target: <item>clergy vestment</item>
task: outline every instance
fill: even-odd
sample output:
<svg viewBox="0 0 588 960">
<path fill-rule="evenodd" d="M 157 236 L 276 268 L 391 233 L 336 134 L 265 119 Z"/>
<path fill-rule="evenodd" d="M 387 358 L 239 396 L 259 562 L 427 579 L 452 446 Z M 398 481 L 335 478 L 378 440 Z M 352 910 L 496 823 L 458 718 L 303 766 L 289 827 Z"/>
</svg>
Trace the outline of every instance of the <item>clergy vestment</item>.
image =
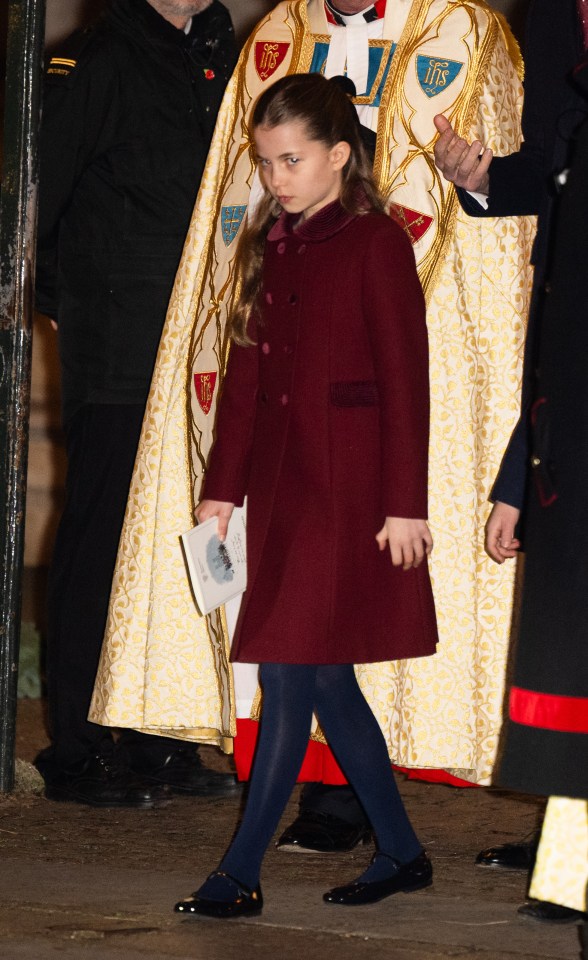
<svg viewBox="0 0 588 960">
<path fill-rule="evenodd" d="M 527 312 L 533 223 L 528 218 L 472 219 L 460 210 L 454 188 L 435 170 L 433 116 L 444 112 L 463 137 L 479 139 L 501 156 L 519 149 L 522 94 L 520 53 L 503 19 L 480 0 L 392 0 L 374 5 L 379 17 L 364 25 L 334 23 L 322 0 L 287 0 L 261 20 L 245 46 L 224 100 L 170 305 L 154 375 L 119 552 L 106 635 L 91 711 L 92 721 L 213 743 L 229 750 L 236 727 L 235 697 L 225 610 L 203 619 L 193 603 L 178 536 L 190 527 L 214 431 L 215 408 L 229 348 L 226 323 L 234 276 L 234 258 L 239 230 L 261 191 L 246 125 L 252 105 L 269 83 L 291 72 L 337 72 L 347 63 L 358 94 L 355 100 L 361 122 L 376 132 L 375 176 L 394 216 L 411 239 L 426 300 L 430 351 L 431 409 L 429 508 L 435 547 L 430 565 L 441 639 L 435 657 L 357 666 L 359 682 L 384 731 L 393 761 L 405 767 L 444 768 L 471 782 L 488 782 L 499 735 L 515 573 L 510 565 L 497 566 L 485 556 L 482 542 L 489 490 L 518 414 L 524 323 Z M 357 28 L 358 37 L 340 36 Z"/>
</svg>

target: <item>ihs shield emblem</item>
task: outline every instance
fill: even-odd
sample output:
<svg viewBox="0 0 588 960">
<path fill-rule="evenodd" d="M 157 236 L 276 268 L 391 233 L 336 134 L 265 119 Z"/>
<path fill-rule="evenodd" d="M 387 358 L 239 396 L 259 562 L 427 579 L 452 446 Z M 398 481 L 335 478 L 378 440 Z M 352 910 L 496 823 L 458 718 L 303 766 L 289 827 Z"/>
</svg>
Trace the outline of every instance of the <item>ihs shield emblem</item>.
<svg viewBox="0 0 588 960">
<path fill-rule="evenodd" d="M 430 98 L 436 96 L 445 90 L 456 78 L 463 67 L 463 63 L 433 56 L 419 55 L 416 58 L 416 66 L 418 81 L 425 94 Z"/>
<path fill-rule="evenodd" d="M 284 60 L 291 44 L 287 42 L 257 41 L 255 45 L 255 65 L 258 75 L 262 81 L 266 81 L 278 68 Z"/>
<path fill-rule="evenodd" d="M 242 205 L 229 205 L 221 207 L 221 222 L 222 236 L 225 246 L 229 247 L 237 235 L 247 209 L 247 204 Z"/>
<path fill-rule="evenodd" d="M 198 373 L 194 374 L 194 382 L 196 395 L 199 405 L 206 416 L 210 411 L 212 405 L 217 378 L 217 371 L 205 373 Z"/>
</svg>

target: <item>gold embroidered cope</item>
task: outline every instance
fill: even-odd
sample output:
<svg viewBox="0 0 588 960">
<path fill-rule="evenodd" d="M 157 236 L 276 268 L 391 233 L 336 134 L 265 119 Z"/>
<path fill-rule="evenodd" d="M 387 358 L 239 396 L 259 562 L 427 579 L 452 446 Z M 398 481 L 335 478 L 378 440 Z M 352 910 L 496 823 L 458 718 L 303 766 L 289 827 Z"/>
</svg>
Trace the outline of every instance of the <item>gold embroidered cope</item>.
<svg viewBox="0 0 588 960">
<path fill-rule="evenodd" d="M 488 782 L 497 748 L 513 599 L 513 565 L 495 566 L 483 552 L 483 526 L 489 510 L 488 493 L 518 413 L 524 329 L 531 278 L 528 264 L 534 226 L 530 218 L 472 219 L 463 214 L 453 190 L 433 164 L 434 115 L 445 112 L 461 135 L 482 140 L 500 156 L 517 150 L 520 141 L 521 61 L 516 44 L 497 12 L 477 0 L 397 0 L 387 6 L 383 41 L 371 41 L 372 48 L 393 53 L 370 88 L 373 116 L 377 138 L 375 173 L 393 211 L 410 233 L 427 301 L 431 359 L 430 519 L 435 542 L 431 565 L 441 641 L 435 657 L 357 667 L 359 681 L 383 729 L 393 761 L 408 767 L 445 768 L 473 782 Z M 228 751 L 235 731 L 234 691 L 224 611 L 201 619 L 193 603 L 179 542 L 179 534 L 189 528 L 213 434 L 215 405 L 227 356 L 226 315 L 232 287 L 236 238 L 256 175 L 246 128 L 251 105 L 267 84 L 288 73 L 309 71 L 319 45 L 330 41 L 322 0 L 291 0 L 279 4 L 253 31 L 226 92 L 168 312 L 153 379 L 122 534 L 105 639 L 90 715 L 94 722 L 218 744 Z M 198 383 L 216 385 L 212 401 L 201 404 Z"/>
</svg>

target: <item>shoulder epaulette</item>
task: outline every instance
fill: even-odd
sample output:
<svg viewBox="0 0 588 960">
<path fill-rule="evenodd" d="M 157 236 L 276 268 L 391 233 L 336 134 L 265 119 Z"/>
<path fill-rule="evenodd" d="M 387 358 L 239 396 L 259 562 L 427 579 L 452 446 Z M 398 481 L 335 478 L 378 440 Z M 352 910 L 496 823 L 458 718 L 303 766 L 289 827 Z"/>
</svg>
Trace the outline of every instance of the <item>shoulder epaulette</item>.
<svg viewBox="0 0 588 960">
<path fill-rule="evenodd" d="M 47 75 L 50 76 L 58 75 L 67 77 L 77 65 L 77 59 L 55 56 L 50 59 L 47 71 Z"/>
<path fill-rule="evenodd" d="M 49 57 L 45 73 L 48 80 L 72 80 L 81 64 L 87 57 L 91 47 L 99 32 L 96 28 L 96 23 L 77 31 L 60 44 L 58 50 Z"/>
</svg>

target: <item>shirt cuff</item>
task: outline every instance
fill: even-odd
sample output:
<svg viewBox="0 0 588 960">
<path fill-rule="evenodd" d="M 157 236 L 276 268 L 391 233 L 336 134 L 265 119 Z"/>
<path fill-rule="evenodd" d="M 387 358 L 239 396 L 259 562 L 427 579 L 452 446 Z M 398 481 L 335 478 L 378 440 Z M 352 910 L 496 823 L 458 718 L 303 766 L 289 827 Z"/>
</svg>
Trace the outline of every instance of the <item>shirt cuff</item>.
<svg viewBox="0 0 588 960">
<path fill-rule="evenodd" d="M 466 191 L 468 195 L 474 198 L 483 208 L 483 209 L 488 210 L 488 195 L 481 193 L 470 191 Z"/>
</svg>

